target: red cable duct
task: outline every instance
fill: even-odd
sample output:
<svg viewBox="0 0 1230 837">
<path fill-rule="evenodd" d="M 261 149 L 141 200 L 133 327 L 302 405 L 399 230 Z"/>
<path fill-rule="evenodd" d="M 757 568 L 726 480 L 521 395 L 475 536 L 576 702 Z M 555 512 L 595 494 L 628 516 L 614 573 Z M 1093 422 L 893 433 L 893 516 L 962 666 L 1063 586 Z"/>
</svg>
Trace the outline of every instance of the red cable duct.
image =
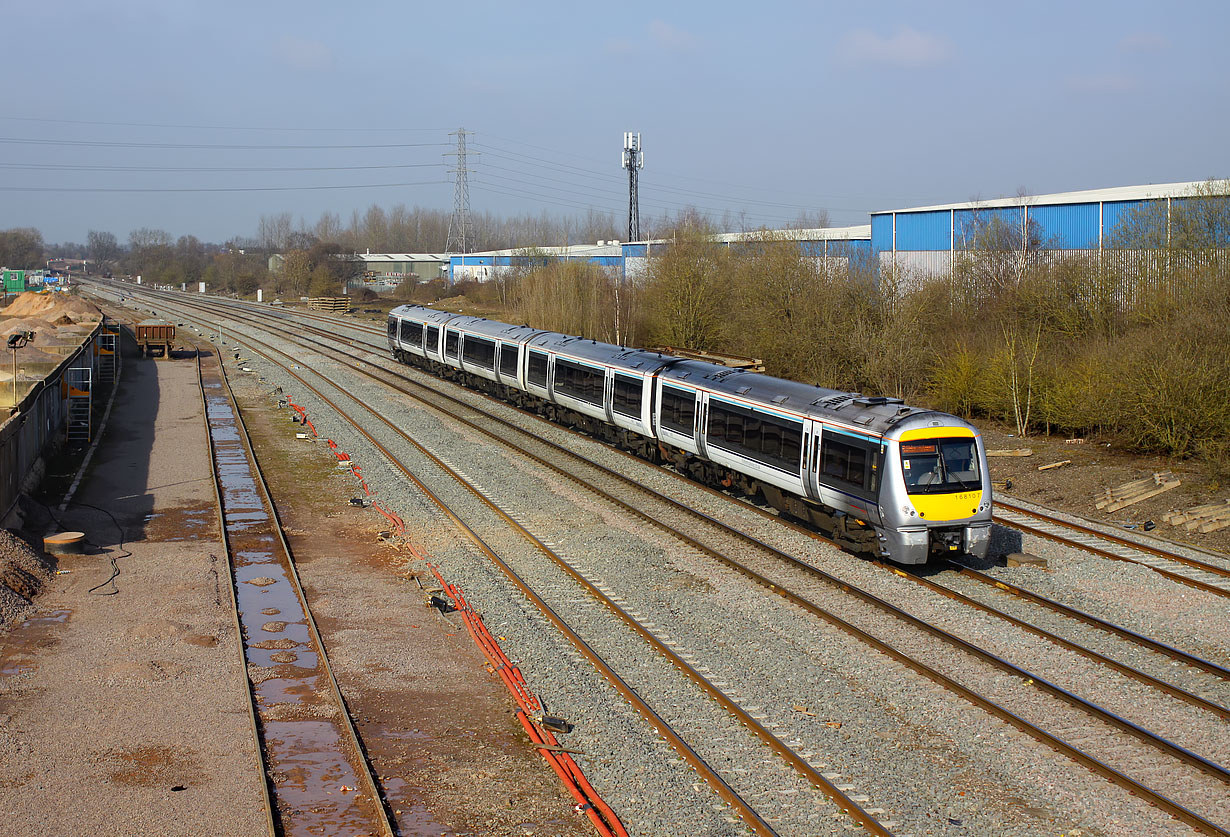
<svg viewBox="0 0 1230 837">
<path fill-rule="evenodd" d="M 516 715 L 536 748 L 564 783 L 577 801 L 577 810 L 584 813 L 602 837 L 627 837 L 627 833 L 618 817 L 596 792 L 570 754 L 561 749 L 558 741 L 550 730 L 531 721 L 529 715 L 541 715 L 542 703 L 529 688 L 521 672 L 506 655 L 480 617 L 457 587 L 446 583 L 439 572 L 414 545 L 410 545 L 411 552 L 425 562 L 462 617 L 468 632 L 512 694 L 520 708 Z"/>
</svg>

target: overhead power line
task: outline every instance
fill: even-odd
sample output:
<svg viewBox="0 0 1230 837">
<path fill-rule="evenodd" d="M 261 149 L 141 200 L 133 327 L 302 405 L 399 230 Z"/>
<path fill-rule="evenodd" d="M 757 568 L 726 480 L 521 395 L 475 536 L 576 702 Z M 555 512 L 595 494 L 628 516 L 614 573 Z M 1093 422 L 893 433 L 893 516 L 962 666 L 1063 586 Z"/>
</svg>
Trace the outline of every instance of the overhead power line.
<svg viewBox="0 0 1230 837">
<path fill-rule="evenodd" d="M 447 129 L 438 128 L 353 127 L 259 126 L 231 126 L 98 121 L 34 117 L 0 116 L 0 120 L 40 123 L 112 127 L 125 127 L 224 131 L 293 132 L 309 133 L 316 132 L 324 133 L 333 132 L 362 133 L 400 133 L 423 132 L 442 133 Z"/>
<path fill-rule="evenodd" d="M 425 163 L 347 166 L 250 167 L 202 167 L 180 166 L 120 166 L 71 164 L 0 163 L 0 169 L 64 171 L 128 172 L 203 172 L 208 173 L 231 172 L 257 173 L 368 170 L 381 170 L 415 168 L 442 167 L 442 162 Z"/>
<path fill-rule="evenodd" d="M 254 187 L 151 188 L 105 187 L 40 187 L 0 186 L 0 191 L 11 192 L 54 192 L 77 193 L 142 193 L 263 192 L 336 190 L 390 188 L 398 188 L 414 186 L 448 184 L 447 179 L 415 182 L 302 186 Z"/>
<path fill-rule="evenodd" d="M 0 143 L 28 145 L 115 148 L 147 148 L 243 150 L 320 150 L 387 149 L 445 147 L 447 143 L 346 144 L 328 145 L 254 144 L 192 144 L 149 142 L 132 142 L 85 140 L 69 140 L 42 138 L 22 138 L 0 137 Z"/>
</svg>

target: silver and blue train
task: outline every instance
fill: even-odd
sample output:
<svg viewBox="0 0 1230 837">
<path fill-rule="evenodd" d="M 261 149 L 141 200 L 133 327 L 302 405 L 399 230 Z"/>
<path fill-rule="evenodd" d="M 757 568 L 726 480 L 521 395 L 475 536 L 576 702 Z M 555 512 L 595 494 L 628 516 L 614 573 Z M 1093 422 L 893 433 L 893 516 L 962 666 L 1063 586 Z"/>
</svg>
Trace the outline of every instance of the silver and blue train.
<svg viewBox="0 0 1230 837">
<path fill-rule="evenodd" d="M 903 564 L 923 564 L 934 554 L 966 554 L 985 559 L 990 543 L 992 495 L 983 439 L 975 427 L 953 415 L 906 406 L 901 400 L 826 389 L 740 369 L 407 304 L 390 311 L 387 342 L 394 358 L 492 394 L 653 461 L 670 465 L 704 483 L 762 497 L 771 506 L 822 529 L 847 546 Z"/>
</svg>

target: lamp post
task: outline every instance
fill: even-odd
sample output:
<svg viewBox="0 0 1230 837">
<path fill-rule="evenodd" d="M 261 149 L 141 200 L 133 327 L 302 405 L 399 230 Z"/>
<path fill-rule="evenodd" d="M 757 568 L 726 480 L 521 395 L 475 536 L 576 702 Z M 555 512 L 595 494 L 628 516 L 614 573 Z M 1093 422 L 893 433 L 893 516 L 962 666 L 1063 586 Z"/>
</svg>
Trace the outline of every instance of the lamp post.
<svg viewBox="0 0 1230 837">
<path fill-rule="evenodd" d="M 17 354 L 18 350 L 28 344 L 34 337 L 34 333 L 29 331 L 18 331 L 9 335 L 7 339 L 7 346 L 13 353 L 13 375 L 11 383 L 12 401 L 12 406 L 14 413 L 18 405 L 17 390 Z"/>
</svg>

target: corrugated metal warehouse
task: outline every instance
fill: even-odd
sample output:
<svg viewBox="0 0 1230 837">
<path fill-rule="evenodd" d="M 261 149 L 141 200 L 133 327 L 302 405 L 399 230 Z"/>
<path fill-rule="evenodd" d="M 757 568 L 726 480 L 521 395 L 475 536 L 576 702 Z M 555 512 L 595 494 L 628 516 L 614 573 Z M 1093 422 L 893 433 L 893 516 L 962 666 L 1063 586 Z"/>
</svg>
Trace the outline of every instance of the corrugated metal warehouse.
<svg viewBox="0 0 1230 837">
<path fill-rule="evenodd" d="M 518 248 L 450 256 L 449 277 L 452 282 L 470 279 L 480 281 L 488 281 L 517 267 L 528 265 L 539 259 L 549 259 L 563 261 L 581 261 L 622 272 L 624 260 L 618 240 L 590 245 L 577 245 L 562 247 Z"/>
<path fill-rule="evenodd" d="M 715 241 L 728 245 L 766 240 L 797 241 L 803 252 L 830 267 L 842 268 L 866 265 L 872 254 L 871 225 L 858 226 L 720 234 L 713 237 Z M 649 241 L 622 244 L 623 269 L 625 277 L 634 278 L 644 275 L 650 256 L 668 248 L 673 243 L 669 238 Z"/>
<path fill-rule="evenodd" d="M 1105 250 L 1115 246 L 1124 221 L 1150 202 L 1165 201 L 1168 213 L 1175 201 L 1199 200 L 1194 195 L 1209 185 L 1200 181 L 1016 197 L 874 212 L 871 216 L 871 249 L 880 269 L 893 268 L 922 277 L 946 274 L 952 270 L 961 253 L 986 245 L 981 235 L 990 225 L 999 224 L 1001 229 L 1020 230 L 1040 248 L 1099 258 Z"/>
</svg>

